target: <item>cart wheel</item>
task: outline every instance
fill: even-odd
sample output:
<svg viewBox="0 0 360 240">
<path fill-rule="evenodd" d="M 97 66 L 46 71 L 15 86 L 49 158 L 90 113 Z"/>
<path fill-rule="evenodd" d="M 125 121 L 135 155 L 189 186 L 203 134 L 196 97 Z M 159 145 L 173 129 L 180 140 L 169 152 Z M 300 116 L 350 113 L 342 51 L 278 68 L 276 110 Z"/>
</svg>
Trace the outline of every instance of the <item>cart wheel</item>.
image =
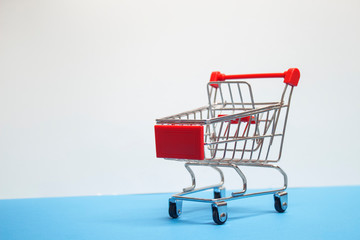
<svg viewBox="0 0 360 240">
<path fill-rule="evenodd" d="M 214 199 L 223 198 L 225 197 L 225 188 L 223 187 L 219 187 L 221 188 L 214 188 Z"/>
<path fill-rule="evenodd" d="M 220 225 L 224 224 L 227 220 L 227 203 L 225 202 L 219 202 L 217 203 L 213 203 L 212 206 L 212 213 L 213 219 L 216 224 Z"/>
<path fill-rule="evenodd" d="M 173 218 L 177 218 L 181 215 L 182 211 L 182 201 L 177 200 L 173 199 L 170 198 L 169 201 L 169 216 Z"/>
<path fill-rule="evenodd" d="M 274 195 L 274 206 L 277 212 L 282 213 L 286 211 L 288 204 L 288 197 L 286 192 L 279 192 L 275 194 Z"/>
</svg>

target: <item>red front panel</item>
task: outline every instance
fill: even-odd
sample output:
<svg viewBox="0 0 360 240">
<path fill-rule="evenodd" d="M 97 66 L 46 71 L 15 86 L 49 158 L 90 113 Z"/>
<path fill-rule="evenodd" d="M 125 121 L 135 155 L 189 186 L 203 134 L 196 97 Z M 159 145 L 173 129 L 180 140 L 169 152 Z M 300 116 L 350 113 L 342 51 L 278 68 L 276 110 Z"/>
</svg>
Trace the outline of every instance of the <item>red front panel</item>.
<svg viewBox="0 0 360 240">
<path fill-rule="evenodd" d="M 170 158 L 185 159 L 200 160 L 204 160 L 204 130 L 203 126 L 172 125 L 155 125 L 155 130 L 156 152 L 158 158 Z"/>
</svg>

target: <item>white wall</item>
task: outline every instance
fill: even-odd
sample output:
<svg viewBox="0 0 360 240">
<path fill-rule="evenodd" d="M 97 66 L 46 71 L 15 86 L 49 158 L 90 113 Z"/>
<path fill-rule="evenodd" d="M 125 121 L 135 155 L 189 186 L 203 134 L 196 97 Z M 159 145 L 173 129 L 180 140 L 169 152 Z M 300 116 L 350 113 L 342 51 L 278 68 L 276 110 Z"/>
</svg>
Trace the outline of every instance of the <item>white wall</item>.
<svg viewBox="0 0 360 240">
<path fill-rule="evenodd" d="M 337 1 L 192 1 L 70 0 L 58 1 L 36 0 L 1 0 L 0 8 L 0 198 L 10 198 L 163 192 L 179 190 L 191 182 L 181 164 L 155 158 L 153 127 L 155 118 L 201 106 L 206 103 L 205 85 L 212 71 L 218 70 L 228 74 L 262 72 L 281 72 L 290 67 L 298 67 L 302 74 L 299 86 L 295 89 L 281 164 L 289 175 L 290 187 L 344 185 L 360 184 L 358 144 L 360 108 L 359 92 L 360 82 L 360 1 Z M 259 188 L 264 187 L 265 177 L 276 176 L 263 174 L 251 177 L 250 187 Z M 236 188 L 240 185 L 235 174 L 228 172 L 229 188 Z M 200 173 L 205 181 L 218 177 L 205 170 Z"/>
</svg>

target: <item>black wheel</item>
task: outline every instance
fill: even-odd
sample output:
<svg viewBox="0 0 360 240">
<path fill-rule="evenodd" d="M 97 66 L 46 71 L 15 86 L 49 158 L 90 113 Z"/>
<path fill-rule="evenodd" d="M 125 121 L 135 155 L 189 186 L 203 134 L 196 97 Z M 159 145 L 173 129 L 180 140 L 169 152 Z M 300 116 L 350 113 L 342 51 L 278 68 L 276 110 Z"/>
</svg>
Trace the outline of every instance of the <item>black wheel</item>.
<svg viewBox="0 0 360 240">
<path fill-rule="evenodd" d="M 227 219 L 227 213 L 222 213 L 222 216 L 219 215 L 219 212 L 217 207 L 213 206 L 212 207 L 212 212 L 213 220 L 216 224 L 221 225 L 225 223 Z"/>
<path fill-rule="evenodd" d="M 180 212 L 177 212 L 181 210 L 177 210 L 176 205 L 176 203 L 169 202 L 169 213 L 170 217 L 174 218 L 178 218 L 180 214 L 178 213 Z"/>
<path fill-rule="evenodd" d="M 287 207 L 287 203 L 285 201 L 282 205 L 280 198 L 275 196 L 274 198 L 275 202 L 274 200 L 274 206 L 277 212 L 281 213 L 285 212 L 285 211 Z"/>
<path fill-rule="evenodd" d="M 222 198 L 221 197 L 221 193 L 219 192 L 214 192 L 214 199 Z"/>
</svg>

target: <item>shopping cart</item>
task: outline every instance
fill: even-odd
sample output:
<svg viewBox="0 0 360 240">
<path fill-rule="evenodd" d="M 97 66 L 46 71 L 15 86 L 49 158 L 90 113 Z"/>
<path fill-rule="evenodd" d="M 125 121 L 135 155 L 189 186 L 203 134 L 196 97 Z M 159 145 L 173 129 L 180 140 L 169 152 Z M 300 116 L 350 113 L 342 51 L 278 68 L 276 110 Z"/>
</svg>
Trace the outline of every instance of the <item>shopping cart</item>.
<svg viewBox="0 0 360 240">
<path fill-rule="evenodd" d="M 155 130 L 156 152 L 158 158 L 162 158 L 185 162 L 185 167 L 191 176 L 192 183 L 190 187 L 184 188 L 182 192 L 174 195 L 169 200 L 169 215 L 173 218 L 177 218 L 182 212 L 182 200 L 211 203 L 213 220 L 217 224 L 224 224 L 228 218 L 227 207 L 227 201 L 268 194 L 274 194 L 274 205 L 277 212 L 284 212 L 288 207 L 288 194 L 284 191 L 287 187 L 287 175 L 276 163 L 280 160 L 288 115 L 293 88 L 298 85 L 300 74 L 299 69 L 291 68 L 283 73 L 246 74 L 238 75 L 226 75 L 219 72 L 213 72 L 207 85 L 208 101 L 209 105 L 192 110 L 156 120 Z M 276 189 L 251 193 L 247 193 L 247 179 L 238 166 L 269 168 L 278 170 L 283 178 L 283 187 Z M 234 79 L 250 79 L 253 78 L 283 78 L 285 85 L 278 102 L 255 102 L 251 86 L 248 82 Z M 192 166 L 207 166 L 216 170 L 220 175 L 221 180 L 219 184 L 196 188 L 196 181 Z M 233 168 L 241 178 L 243 183 L 241 191 L 232 192 L 230 196 L 225 196 L 224 177 L 221 167 Z M 193 193 L 213 189 L 214 198 L 210 199 L 186 196 Z"/>
</svg>

